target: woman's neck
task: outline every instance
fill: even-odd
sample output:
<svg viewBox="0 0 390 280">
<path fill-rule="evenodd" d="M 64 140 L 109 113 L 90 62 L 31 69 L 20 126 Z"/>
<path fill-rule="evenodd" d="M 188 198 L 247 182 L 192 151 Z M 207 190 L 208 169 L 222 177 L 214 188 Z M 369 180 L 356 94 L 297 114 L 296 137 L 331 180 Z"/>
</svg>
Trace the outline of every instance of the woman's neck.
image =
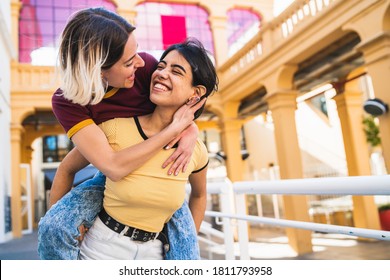
<svg viewBox="0 0 390 280">
<path fill-rule="evenodd" d="M 153 113 L 146 115 L 138 117 L 142 129 L 146 135 L 146 136 L 150 137 L 158 133 L 168 126 L 172 121 L 175 111 L 169 112 L 165 109 L 161 111 L 157 106 Z"/>
</svg>

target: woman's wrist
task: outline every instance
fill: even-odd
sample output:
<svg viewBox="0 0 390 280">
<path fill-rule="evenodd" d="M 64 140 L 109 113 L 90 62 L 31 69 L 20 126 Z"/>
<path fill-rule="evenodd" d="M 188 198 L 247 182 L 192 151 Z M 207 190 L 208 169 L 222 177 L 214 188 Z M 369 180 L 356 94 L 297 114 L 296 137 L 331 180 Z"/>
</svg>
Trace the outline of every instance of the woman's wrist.
<svg viewBox="0 0 390 280">
<path fill-rule="evenodd" d="M 178 136 L 186 127 L 183 127 L 183 125 L 177 122 L 173 121 L 168 125 L 167 129 L 169 132 L 173 134 L 173 138 Z"/>
</svg>

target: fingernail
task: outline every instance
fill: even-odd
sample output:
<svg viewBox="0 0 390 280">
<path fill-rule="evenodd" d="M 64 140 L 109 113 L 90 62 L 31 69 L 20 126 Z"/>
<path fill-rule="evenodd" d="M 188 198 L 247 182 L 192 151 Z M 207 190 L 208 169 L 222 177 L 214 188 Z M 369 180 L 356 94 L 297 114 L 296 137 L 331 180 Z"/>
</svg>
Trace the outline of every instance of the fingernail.
<svg viewBox="0 0 390 280">
<path fill-rule="evenodd" d="M 168 145 L 163 148 L 166 150 L 170 149 L 170 145 L 169 147 Z"/>
</svg>

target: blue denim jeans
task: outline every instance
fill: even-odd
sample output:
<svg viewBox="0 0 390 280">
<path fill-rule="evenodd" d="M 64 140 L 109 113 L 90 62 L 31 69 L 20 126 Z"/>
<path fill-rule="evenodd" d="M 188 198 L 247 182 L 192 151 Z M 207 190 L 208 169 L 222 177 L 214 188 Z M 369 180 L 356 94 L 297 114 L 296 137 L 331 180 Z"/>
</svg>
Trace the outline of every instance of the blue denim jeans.
<svg viewBox="0 0 390 280">
<path fill-rule="evenodd" d="M 38 251 L 39 257 L 43 260 L 77 260 L 80 252 L 79 245 L 76 238 L 80 235 L 78 227 L 82 224 L 90 228 L 102 207 L 105 182 L 105 176 L 99 171 L 92 179 L 88 180 L 74 188 L 55 204 L 54 204 L 40 221 L 38 227 Z M 199 247 L 194 223 L 187 202 L 184 202 L 181 208 L 175 212 L 168 224 L 168 237 L 170 245 L 170 249 L 164 257 L 168 260 L 195 260 L 200 259 Z"/>
</svg>

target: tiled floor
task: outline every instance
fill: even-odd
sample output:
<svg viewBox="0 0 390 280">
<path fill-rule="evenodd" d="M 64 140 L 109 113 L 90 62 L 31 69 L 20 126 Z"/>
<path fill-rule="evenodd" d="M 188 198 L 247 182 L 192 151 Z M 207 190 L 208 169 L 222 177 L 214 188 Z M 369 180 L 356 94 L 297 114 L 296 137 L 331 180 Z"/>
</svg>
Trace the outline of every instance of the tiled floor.
<svg viewBox="0 0 390 280">
<path fill-rule="evenodd" d="M 288 244 L 288 240 L 283 230 L 272 228 L 251 228 L 251 236 L 255 236 L 250 240 L 249 247 L 249 255 L 251 259 L 264 260 L 355 260 L 390 260 L 390 242 L 386 241 L 372 240 L 358 240 L 358 238 L 339 234 L 329 234 L 313 233 L 313 237 L 312 241 L 313 247 L 313 253 L 310 253 L 298 256 L 291 248 Z M 216 246 L 211 249 L 211 256 L 203 251 L 202 255 L 205 258 L 224 259 L 224 246 Z M 235 256 L 239 260 L 239 246 L 235 243 Z"/>
<path fill-rule="evenodd" d="M 347 236 L 332 234 L 324 234 L 314 233 L 312 241 L 314 253 L 297 256 L 287 243 L 287 238 L 282 230 L 262 228 L 251 229 L 252 238 L 249 247 L 249 254 L 252 259 L 287 260 L 291 259 L 300 260 L 390 260 L 390 242 L 386 241 L 360 241 L 356 238 Z M 35 260 L 39 259 L 37 253 L 37 235 L 35 230 L 32 234 L 28 234 L 19 239 L 15 239 L 6 243 L 0 244 L 0 260 Z M 217 246 L 212 249 L 211 259 L 223 259 L 224 255 L 223 246 Z M 236 244 L 236 258 L 239 259 L 239 251 L 238 244 Z M 208 259 L 209 255 L 202 251 L 203 258 Z"/>
</svg>

